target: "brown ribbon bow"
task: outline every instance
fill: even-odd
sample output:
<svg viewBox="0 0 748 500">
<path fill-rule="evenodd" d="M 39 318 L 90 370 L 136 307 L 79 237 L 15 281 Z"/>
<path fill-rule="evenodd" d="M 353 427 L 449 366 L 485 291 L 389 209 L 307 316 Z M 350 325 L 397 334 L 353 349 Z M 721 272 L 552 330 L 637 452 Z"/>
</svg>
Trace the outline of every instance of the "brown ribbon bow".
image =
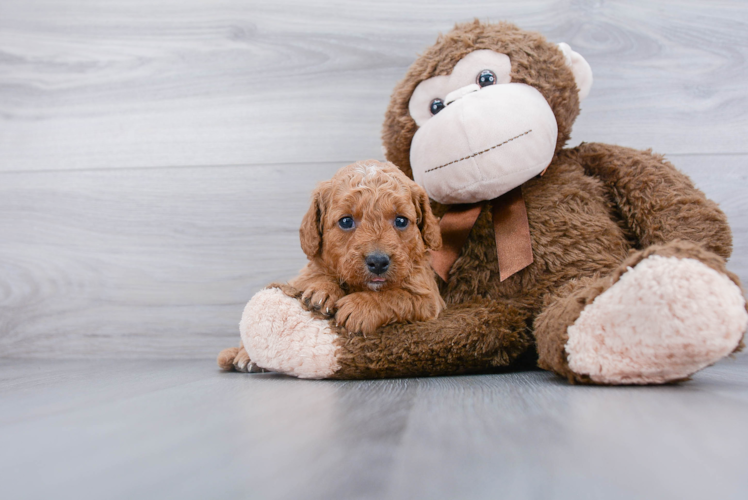
<svg viewBox="0 0 748 500">
<path fill-rule="evenodd" d="M 501 282 L 533 263 L 533 256 L 526 208 L 520 186 L 488 202 L 492 205 L 492 213 Z M 443 217 L 440 222 L 443 243 L 440 250 L 432 252 L 432 267 L 443 280 L 448 281 L 449 273 L 454 263 L 457 259 L 482 209 L 486 202 L 470 204 L 453 205 Z"/>
</svg>

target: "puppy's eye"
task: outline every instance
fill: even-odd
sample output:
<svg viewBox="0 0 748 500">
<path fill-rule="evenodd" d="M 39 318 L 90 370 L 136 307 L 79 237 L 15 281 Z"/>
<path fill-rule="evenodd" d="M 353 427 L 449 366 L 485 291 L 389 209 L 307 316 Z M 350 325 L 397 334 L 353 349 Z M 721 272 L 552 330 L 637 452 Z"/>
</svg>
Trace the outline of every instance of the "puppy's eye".
<svg viewBox="0 0 748 500">
<path fill-rule="evenodd" d="M 495 73 L 490 70 L 482 70 L 476 78 L 476 82 L 481 88 L 493 85 L 496 83 L 496 77 Z"/>
<path fill-rule="evenodd" d="M 407 228 L 410 222 L 406 217 L 398 216 L 395 219 L 394 224 L 397 229 L 399 229 L 403 230 L 403 229 Z"/>
<path fill-rule="evenodd" d="M 443 109 L 445 108 L 445 104 L 444 103 L 441 99 L 437 98 L 431 102 L 430 107 L 430 111 L 432 115 L 435 115 Z"/>
<path fill-rule="evenodd" d="M 349 216 L 348 216 L 341 218 L 338 222 L 339 227 L 344 230 L 350 230 L 354 228 L 355 224 L 353 218 Z"/>
</svg>

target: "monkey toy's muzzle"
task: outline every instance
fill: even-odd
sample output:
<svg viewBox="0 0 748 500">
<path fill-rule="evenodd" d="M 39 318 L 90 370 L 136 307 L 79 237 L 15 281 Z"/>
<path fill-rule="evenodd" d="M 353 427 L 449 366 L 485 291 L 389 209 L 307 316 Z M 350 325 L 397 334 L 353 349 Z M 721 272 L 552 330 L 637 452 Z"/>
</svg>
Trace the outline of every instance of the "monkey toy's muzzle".
<svg viewBox="0 0 748 500">
<path fill-rule="evenodd" d="M 413 139 L 410 156 L 410 161 L 415 181 L 424 187 L 430 197 L 439 203 L 448 204 L 474 203 L 495 198 L 522 184 L 545 170 L 554 156 L 558 130 L 554 114 L 544 97 L 533 87 L 516 82 L 487 87 L 475 92 L 465 92 L 420 127 Z"/>
</svg>

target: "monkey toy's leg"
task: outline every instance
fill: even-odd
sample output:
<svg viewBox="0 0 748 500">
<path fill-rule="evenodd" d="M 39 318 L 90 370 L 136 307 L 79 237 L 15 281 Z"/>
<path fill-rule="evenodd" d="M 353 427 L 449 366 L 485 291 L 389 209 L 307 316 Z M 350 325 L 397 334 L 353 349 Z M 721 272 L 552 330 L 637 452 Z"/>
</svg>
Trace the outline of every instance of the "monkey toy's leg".
<svg viewBox="0 0 748 500">
<path fill-rule="evenodd" d="M 533 339 L 529 330 L 530 314 L 509 305 L 482 299 L 448 308 L 435 320 L 405 324 L 391 324 L 365 336 L 336 327 L 333 321 L 298 301 L 299 293 L 288 287 L 263 289 L 250 301 L 245 309 L 240 327 L 243 343 L 253 363 L 262 368 L 303 378 L 332 378 L 347 379 L 442 375 L 484 371 L 509 365 L 523 354 L 532 351 Z"/>
<path fill-rule="evenodd" d="M 534 322 L 540 366 L 566 377 L 572 382 L 607 384 L 656 384 L 686 379 L 695 372 L 740 349 L 748 321 L 745 302 L 737 277 L 725 269 L 722 258 L 694 243 L 678 240 L 662 245 L 654 245 L 643 251 L 636 251 L 609 276 L 588 278 L 572 282 L 548 299 L 547 305 Z"/>
<path fill-rule="evenodd" d="M 725 260 L 731 253 L 731 233 L 726 218 L 717 205 L 696 188 L 688 178 L 660 156 L 648 152 L 601 144 L 583 144 L 564 153 L 574 157 L 589 175 L 601 181 L 639 249 L 610 276 L 578 280 L 555 292 L 534 324 L 541 367 L 550 369 L 574 381 L 612 384 L 635 383 L 660 383 L 682 379 L 740 348 L 748 320 L 745 301 L 737 277 L 725 270 Z"/>
</svg>

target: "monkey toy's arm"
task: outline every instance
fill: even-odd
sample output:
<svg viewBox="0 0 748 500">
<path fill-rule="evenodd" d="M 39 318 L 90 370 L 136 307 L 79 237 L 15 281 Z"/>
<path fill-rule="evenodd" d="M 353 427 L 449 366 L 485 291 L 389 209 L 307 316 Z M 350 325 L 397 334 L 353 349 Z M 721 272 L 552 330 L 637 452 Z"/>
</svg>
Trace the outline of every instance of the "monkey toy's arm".
<svg viewBox="0 0 748 500">
<path fill-rule="evenodd" d="M 437 319 L 406 324 L 398 323 L 383 327 L 368 335 L 341 334 L 336 343 L 338 347 L 336 358 L 339 368 L 328 377 L 348 379 L 448 375 L 481 372 L 511 365 L 527 352 L 534 342 L 527 326 L 529 315 L 507 304 L 478 298 L 468 303 L 447 307 Z"/>
<path fill-rule="evenodd" d="M 240 326 L 244 349 L 231 348 L 222 352 L 218 361 L 222 369 L 244 371 L 268 370 L 304 378 L 356 379 L 445 375 L 482 372 L 525 363 L 534 366 L 536 361 L 531 355 L 534 341 L 528 327 L 529 313 L 507 304 L 477 297 L 469 302 L 449 307 L 436 319 L 411 323 L 396 323 L 382 327 L 367 335 L 351 332 L 335 325 L 336 321 L 301 303 L 302 292 L 289 285 L 272 285 L 254 296 L 245 309 Z"/>
<path fill-rule="evenodd" d="M 630 230 L 637 239 L 639 248 L 643 249 L 655 244 L 661 244 L 676 240 L 684 240 L 703 244 L 705 248 L 726 259 L 730 256 L 732 249 L 732 235 L 726 217 L 716 204 L 695 187 L 688 177 L 660 156 L 647 151 L 596 143 L 585 143 L 565 152 L 580 163 L 588 174 L 602 180 Z"/>
</svg>

